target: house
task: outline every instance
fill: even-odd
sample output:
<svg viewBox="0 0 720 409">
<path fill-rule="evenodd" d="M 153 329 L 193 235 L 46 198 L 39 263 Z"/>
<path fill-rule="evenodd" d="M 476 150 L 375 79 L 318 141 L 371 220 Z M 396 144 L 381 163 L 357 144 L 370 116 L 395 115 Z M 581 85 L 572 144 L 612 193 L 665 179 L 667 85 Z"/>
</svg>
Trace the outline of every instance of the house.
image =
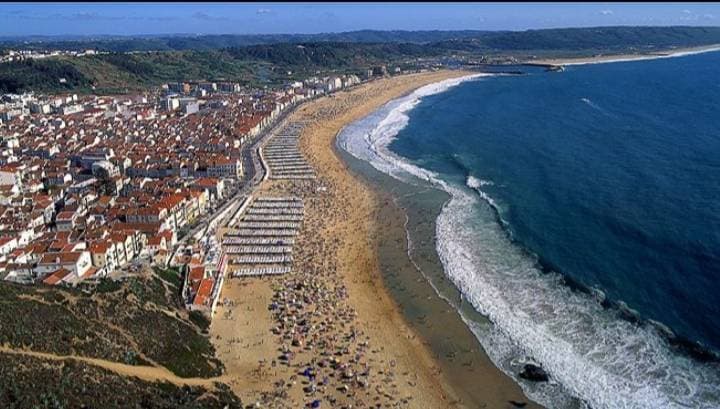
<svg viewBox="0 0 720 409">
<path fill-rule="evenodd" d="M 72 275 L 72 271 L 64 268 L 61 268 L 53 272 L 43 279 L 43 283 L 47 285 L 56 285 L 62 282 L 66 282 Z"/>
<path fill-rule="evenodd" d="M 168 260 L 170 256 L 170 252 L 169 251 L 160 249 L 152 256 L 152 259 L 154 264 L 163 265 L 167 264 Z"/>
<path fill-rule="evenodd" d="M 213 201 L 217 201 L 223 199 L 224 182 L 222 179 L 212 178 L 200 178 L 195 182 L 194 186 L 199 188 L 208 190 Z"/>
<path fill-rule="evenodd" d="M 0 237 L 0 256 L 4 256 L 9 254 L 19 246 L 18 241 L 16 237 Z"/>
<path fill-rule="evenodd" d="M 242 176 L 242 162 L 238 159 L 232 159 L 224 157 L 215 157 L 201 161 L 195 172 L 196 176 L 203 177 L 215 177 L 238 178 Z"/>
<path fill-rule="evenodd" d="M 166 240 L 166 245 L 167 243 L 168 247 L 174 246 L 177 242 L 177 235 L 175 231 L 169 230 L 165 229 L 167 230 L 161 230 L 159 234 L 163 236 Z"/>
<path fill-rule="evenodd" d="M 167 239 L 163 236 L 159 235 L 155 236 L 149 238 L 147 242 L 146 249 L 152 254 L 154 254 L 160 250 L 167 250 Z"/>
<path fill-rule="evenodd" d="M 71 211 L 61 211 L 56 217 L 56 224 L 58 231 L 71 231 L 76 227 L 77 223 L 77 219 L 78 215 L 77 212 Z"/>
<path fill-rule="evenodd" d="M 37 277 L 42 279 L 60 269 L 66 269 L 70 271 L 74 277 L 82 277 L 91 269 L 92 265 L 91 254 L 87 251 L 71 251 L 69 252 L 52 252 L 44 253 L 37 265 L 35 269 L 35 273 Z"/>
<path fill-rule="evenodd" d="M 17 185 L 21 181 L 21 177 L 19 172 L 10 170 L 0 170 L 0 185 L 10 185 L 8 186 Z"/>
<path fill-rule="evenodd" d="M 135 235 L 127 232 L 119 231 L 114 231 L 110 236 L 110 238 L 116 247 L 116 254 L 118 262 L 118 265 L 122 266 L 131 261 L 137 253 L 139 245 L 136 242 Z"/>
<path fill-rule="evenodd" d="M 211 297 L 215 282 L 212 278 L 207 278 L 201 280 L 194 298 L 192 304 L 192 309 L 199 308 L 207 308 L 211 306 L 212 301 Z"/>
<path fill-rule="evenodd" d="M 113 272 L 117 266 L 116 252 L 112 241 L 106 241 L 104 242 L 97 242 L 90 245 L 89 249 L 92 260 L 92 265 L 103 275 Z"/>
<path fill-rule="evenodd" d="M 160 206 L 155 205 L 155 206 L 146 207 L 135 209 L 131 211 L 126 215 L 126 219 L 128 223 L 156 223 L 161 222 L 166 219 L 168 213 L 167 209 Z"/>
</svg>

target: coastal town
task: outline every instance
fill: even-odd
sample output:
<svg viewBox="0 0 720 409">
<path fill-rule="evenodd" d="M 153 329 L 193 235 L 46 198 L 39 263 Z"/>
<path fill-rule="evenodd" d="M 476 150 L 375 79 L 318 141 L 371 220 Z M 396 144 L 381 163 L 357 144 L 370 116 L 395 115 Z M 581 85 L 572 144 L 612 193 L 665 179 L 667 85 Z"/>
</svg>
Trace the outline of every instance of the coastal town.
<svg viewBox="0 0 720 409">
<path fill-rule="evenodd" d="M 28 284 L 69 285 L 106 278 L 119 279 L 154 266 L 177 266 L 187 272 L 188 291 L 184 295 L 190 305 L 212 305 L 210 294 L 217 294 L 226 267 L 224 250 L 216 244 L 200 246 L 204 224 L 246 195 L 257 169 L 252 146 L 277 120 L 302 101 L 350 87 L 362 82 L 356 75 L 343 75 L 290 83 L 281 89 L 245 89 L 235 82 L 172 82 L 144 94 L 107 96 L 67 94 L 63 95 L 3 94 L 0 106 L 0 139 L 3 145 L 0 160 L 0 277 L 5 280 Z M 185 240 L 194 234 L 192 246 Z"/>
<path fill-rule="evenodd" d="M 348 304 L 348 288 L 338 280 L 341 260 L 331 254 L 338 248 L 337 233 L 324 234 L 330 220 L 343 216 L 333 197 L 338 187 L 326 177 L 318 178 L 317 160 L 311 161 L 301 139 L 312 126 L 331 120 L 341 111 L 331 110 L 311 115 L 298 113 L 306 102 L 328 94 L 327 103 L 338 99 L 333 94 L 367 83 L 382 83 L 390 77 L 389 69 L 384 66 L 369 68 L 365 76 L 348 75 L 311 78 L 276 89 L 247 89 L 236 83 L 200 81 L 167 83 L 146 93 L 127 95 L 3 95 L 0 107 L 0 134 L 3 148 L 0 163 L 0 277 L 7 282 L 42 288 L 77 288 L 103 299 L 96 289 L 142 277 L 168 282 L 180 280 L 175 298 L 193 318 L 200 314 L 210 324 L 209 335 L 223 367 L 224 382 L 243 400 L 268 405 L 352 407 L 353 402 L 382 402 L 382 406 L 408 406 L 415 398 L 410 391 L 429 380 L 412 373 L 395 373 L 395 365 L 407 365 L 406 357 L 388 355 L 398 347 L 372 348 L 352 306 Z M 254 320 L 250 328 L 238 321 Z M 422 75 L 433 75 L 433 70 L 422 70 Z M 258 336 L 270 342 L 253 342 Z M 242 351 L 233 346 L 248 343 Z"/>
<path fill-rule="evenodd" d="M 371 3 L 260 3 L 14 2 L 0 8 L 0 409 L 132 408 L 153 409 L 513 409 L 720 408 L 720 166 L 720 86 L 720 4 L 589 4 Z"/>
</svg>

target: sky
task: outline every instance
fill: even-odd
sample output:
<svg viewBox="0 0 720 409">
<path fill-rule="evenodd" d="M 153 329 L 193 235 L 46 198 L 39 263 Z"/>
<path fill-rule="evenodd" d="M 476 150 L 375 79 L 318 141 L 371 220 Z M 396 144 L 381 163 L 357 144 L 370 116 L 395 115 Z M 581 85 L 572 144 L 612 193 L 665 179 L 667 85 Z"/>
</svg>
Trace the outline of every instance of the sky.
<svg viewBox="0 0 720 409">
<path fill-rule="evenodd" d="M 720 4 L 702 3 L 476 3 L 220 3 L 1 3 L 0 8 L 0 36 L 49 35 L 97 35 L 102 34 L 125 35 L 154 34 L 252 34 L 340 32 L 366 29 L 385 30 L 519 30 L 545 28 L 620 25 L 675 25 L 720 26 Z"/>
</svg>

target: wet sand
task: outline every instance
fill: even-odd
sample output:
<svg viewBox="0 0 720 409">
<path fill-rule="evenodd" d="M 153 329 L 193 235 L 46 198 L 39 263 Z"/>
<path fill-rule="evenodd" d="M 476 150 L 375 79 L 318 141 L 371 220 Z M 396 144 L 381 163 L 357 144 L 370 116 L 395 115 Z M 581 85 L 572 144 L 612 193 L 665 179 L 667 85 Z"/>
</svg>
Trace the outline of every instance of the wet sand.
<svg viewBox="0 0 720 409">
<path fill-rule="evenodd" d="M 319 399 L 323 407 L 392 407 L 437 408 L 465 407 L 512 408 L 513 402 L 528 402 L 517 385 L 493 366 L 452 308 L 435 294 L 419 272 L 411 270 L 406 248 L 403 213 L 387 196 L 350 172 L 335 148 L 335 137 L 343 126 L 370 113 L 385 103 L 424 85 L 469 73 L 445 71 L 383 79 L 303 105 L 289 120 L 308 121 L 300 140 L 301 150 L 318 174 L 318 180 L 289 182 L 268 180 L 261 185 L 257 194 L 301 196 L 305 203 L 305 220 L 293 251 L 294 263 L 293 272 L 279 277 L 242 279 L 246 287 L 235 285 L 241 280 L 229 278 L 221 295 L 232 303 L 219 309 L 211 327 L 211 334 L 233 389 L 247 404 L 258 400 L 270 407 L 301 407 Z M 403 278 L 401 286 L 414 294 L 399 305 L 389 290 L 388 271 L 395 268 Z M 427 317 L 421 324 L 436 331 L 418 331 L 417 323 L 408 324 L 408 306 Z M 228 310 L 236 320 L 236 325 L 222 319 Z M 453 354 L 438 353 L 444 348 L 456 349 Z M 389 264 L 381 260 L 397 260 L 398 264 Z M 242 340 L 235 344 L 227 344 L 234 338 Z"/>
</svg>

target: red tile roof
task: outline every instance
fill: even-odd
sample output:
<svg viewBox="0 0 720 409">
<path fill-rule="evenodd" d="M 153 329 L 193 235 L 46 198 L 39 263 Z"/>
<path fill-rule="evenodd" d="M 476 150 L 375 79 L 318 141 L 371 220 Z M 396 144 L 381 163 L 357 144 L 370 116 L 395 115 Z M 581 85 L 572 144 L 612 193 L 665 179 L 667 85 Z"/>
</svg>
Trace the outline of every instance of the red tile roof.
<svg viewBox="0 0 720 409">
<path fill-rule="evenodd" d="M 212 292 L 214 285 L 214 280 L 209 278 L 210 279 L 203 279 L 201 282 L 194 300 L 193 305 L 204 305 L 206 301 L 210 296 Z"/>
<path fill-rule="evenodd" d="M 61 268 L 52 273 L 47 277 L 43 280 L 43 283 L 50 285 L 55 285 L 70 274 L 71 274 L 71 271 L 67 270 L 68 269 Z"/>
</svg>

